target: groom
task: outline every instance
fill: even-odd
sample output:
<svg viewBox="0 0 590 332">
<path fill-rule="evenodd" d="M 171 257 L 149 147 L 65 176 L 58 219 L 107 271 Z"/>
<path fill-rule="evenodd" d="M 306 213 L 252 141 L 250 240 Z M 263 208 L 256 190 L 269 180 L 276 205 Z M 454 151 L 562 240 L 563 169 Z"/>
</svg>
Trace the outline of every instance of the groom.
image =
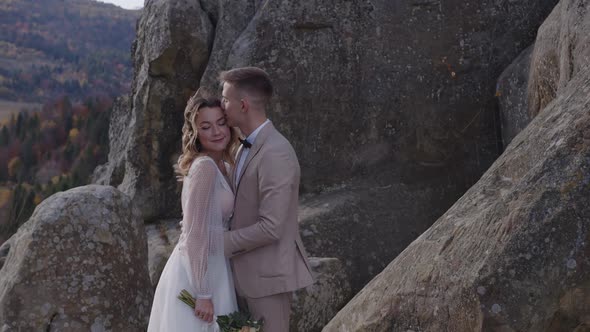
<svg viewBox="0 0 590 332">
<path fill-rule="evenodd" d="M 225 253 L 232 261 L 234 280 L 238 295 L 245 299 L 249 310 L 255 319 L 264 318 L 264 332 L 288 332 L 292 292 L 313 283 L 308 261 L 299 233 L 297 217 L 300 169 L 296 155 L 290 143 L 275 128 L 267 118 L 266 107 L 274 91 L 268 74 L 260 68 L 246 67 L 222 72 L 219 79 L 223 85 L 222 104 L 230 126 L 237 126 L 246 137 L 238 151 L 234 173 L 231 180 L 236 197 L 231 229 L 224 234 Z"/>
</svg>

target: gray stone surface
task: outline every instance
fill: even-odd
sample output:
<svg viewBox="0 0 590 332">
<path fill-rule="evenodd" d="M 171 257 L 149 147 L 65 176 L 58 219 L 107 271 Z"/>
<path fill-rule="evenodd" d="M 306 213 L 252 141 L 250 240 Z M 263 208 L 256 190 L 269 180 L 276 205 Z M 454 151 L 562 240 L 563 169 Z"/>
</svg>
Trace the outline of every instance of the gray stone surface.
<svg viewBox="0 0 590 332">
<path fill-rule="evenodd" d="M 0 271 L 0 331 L 146 331 L 152 298 L 147 262 L 147 245 L 144 226 L 137 210 L 133 209 L 130 199 L 113 187 L 90 185 L 55 194 L 43 201 L 28 220 L 9 241 L 10 245 L 5 262 Z"/>
<path fill-rule="evenodd" d="M 531 62 L 531 56 L 535 46 L 529 46 L 526 50 L 522 52 L 504 72 L 499 76 L 496 94 L 498 98 L 503 146 L 506 147 L 519 132 L 526 127 L 533 117 L 528 112 L 528 86 L 529 70 Z"/>
<path fill-rule="evenodd" d="M 310 263 L 315 281 L 312 285 L 295 292 L 293 297 L 290 330 L 292 332 L 311 332 L 320 331 L 330 320 L 346 303 L 353 294 L 341 262 L 335 258 L 324 258 L 310 257 Z"/>
<path fill-rule="evenodd" d="M 590 51 L 590 16 L 588 16 L 588 2 L 583 0 L 563 0 L 558 4 L 547 19 L 539 29 L 538 35 L 532 57 L 531 71 L 529 80 L 528 97 L 529 113 L 535 115 L 545 108 L 568 84 L 572 77 L 589 63 Z"/>
<path fill-rule="evenodd" d="M 405 171 L 402 181 L 419 181 L 427 176 L 453 183 L 461 182 L 471 186 L 499 154 L 498 128 L 494 127 L 494 88 L 501 71 L 524 49 L 532 43 L 538 27 L 557 1 L 506 1 L 502 2 L 460 1 L 253 1 L 256 10 L 250 22 L 233 43 L 224 68 L 254 64 L 266 69 L 274 79 L 277 93 L 271 105 L 271 118 L 293 143 L 301 162 L 304 189 L 311 191 L 324 188 L 372 170 L 377 164 L 386 163 L 393 171 Z M 231 21 L 248 14 L 229 10 L 221 12 L 219 21 Z M 217 71 L 207 69 L 201 83 L 206 85 Z"/>
<path fill-rule="evenodd" d="M 590 326 L 588 311 L 590 303 L 590 154 L 590 68 L 580 72 L 560 96 L 542 112 L 514 139 L 505 152 L 475 186 L 470 190 L 428 230 L 399 255 L 384 271 L 374 278 L 322 331 L 571 331 Z"/>
<path fill-rule="evenodd" d="M 92 174 L 91 183 L 116 186 L 121 183 L 125 174 L 125 167 L 128 154 L 133 154 L 133 151 L 128 147 L 132 143 L 133 131 L 131 125 L 131 117 L 129 96 L 125 95 L 116 99 L 111 112 L 111 118 L 109 124 L 109 149 L 108 162 L 97 167 Z"/>
<path fill-rule="evenodd" d="M 184 108 L 189 97 L 199 86 L 199 82 L 208 60 L 210 48 L 213 42 L 213 26 L 198 1 L 174 0 L 156 0 L 147 2 L 138 25 L 137 37 L 132 51 L 134 66 L 133 90 L 127 107 L 114 111 L 110 123 L 118 123 L 117 128 L 126 127 L 126 132 L 117 136 L 118 130 L 112 131 L 110 146 L 116 147 L 117 155 L 109 155 L 108 165 L 100 167 L 107 169 L 97 171 L 94 181 L 115 186 L 132 198 L 133 202 L 137 204 L 144 219 L 154 220 L 160 217 L 172 217 L 180 215 L 180 204 L 177 198 L 180 194 L 180 186 L 176 180 L 172 166 L 176 162 L 180 148 L 181 131 Z"/>
<path fill-rule="evenodd" d="M 587 2 L 564 0 L 558 5 L 539 31 L 534 50 L 529 95 L 540 97 L 528 107 L 544 107 L 525 129 L 513 139 L 503 154 L 471 189 L 427 231 L 418 238 L 379 275 L 375 278 L 325 327 L 325 331 L 587 331 L 590 326 L 590 199 L 590 60 L 585 32 L 590 19 Z M 569 44 L 570 52 L 550 51 L 551 47 L 559 48 L 561 43 L 551 45 L 547 42 L 558 32 L 567 46 L 572 39 L 580 43 Z M 556 75 L 554 63 L 574 64 L 572 72 Z"/>
<path fill-rule="evenodd" d="M 498 80 L 497 94 L 499 99 L 504 147 L 508 145 L 513 137 L 517 135 L 530 121 L 537 114 L 552 101 L 587 60 L 590 55 L 590 41 L 587 32 L 590 28 L 590 23 L 586 15 L 586 4 L 582 1 L 569 0 L 560 2 L 540 28 L 536 43 L 522 52 L 503 73 Z"/>
<path fill-rule="evenodd" d="M 355 293 L 384 268 L 420 234 L 426 230 L 444 211 L 438 209 L 425 207 L 424 202 L 428 202 L 428 206 L 450 206 L 459 198 L 455 193 L 459 189 L 453 186 L 428 188 L 420 184 L 398 184 L 387 168 L 373 174 L 374 179 L 364 179 L 347 182 L 318 194 L 305 195 L 301 202 L 299 215 L 301 235 L 307 251 L 313 256 L 335 257 L 341 261 L 348 278 Z"/>
<path fill-rule="evenodd" d="M 12 237 L 4 241 L 0 247 L 0 268 L 1 270 L 5 262 L 11 247 L 12 243 L 11 241 Z"/>
<path fill-rule="evenodd" d="M 146 229 L 148 245 L 148 262 L 150 279 L 154 288 L 156 287 L 162 272 L 170 255 L 178 242 L 181 231 L 180 220 L 176 219 L 169 220 L 161 220 L 153 224 L 146 225 Z"/>
<path fill-rule="evenodd" d="M 143 206 L 143 214 L 147 219 L 179 216 L 178 189 L 171 168 L 180 149 L 181 111 L 189 91 L 200 85 L 215 90 L 218 71 L 241 65 L 257 65 L 267 70 L 273 78 L 277 93 L 271 104 L 271 118 L 294 145 L 302 165 L 303 191 L 317 192 L 356 177 L 363 178 L 380 168 L 389 168 L 399 182 L 424 184 L 416 187 L 418 191 L 434 187 L 456 197 L 473 184 L 497 156 L 500 147 L 494 122 L 494 87 L 499 73 L 531 42 L 541 21 L 557 1 L 545 0 L 531 2 L 429 1 L 327 1 L 203 1 L 199 3 L 160 0 L 147 2 L 140 24 L 134 56 L 136 73 L 128 123 L 133 132 L 129 141 L 125 165 L 111 182 Z M 424 200 L 425 211 L 444 211 L 448 206 L 432 206 Z"/>
<path fill-rule="evenodd" d="M 120 182 L 110 182 L 132 197 L 141 208 L 145 219 L 180 217 L 180 186 L 174 179 L 172 168 L 180 149 L 181 111 L 189 92 L 200 86 L 216 90 L 218 71 L 242 65 L 257 65 L 268 71 L 273 78 L 277 92 L 271 103 L 270 118 L 295 146 L 302 168 L 303 212 L 308 208 L 315 212 L 301 217 L 304 242 L 314 256 L 340 258 L 354 291 L 358 290 L 423 231 L 475 182 L 497 157 L 501 148 L 494 96 L 498 75 L 534 40 L 537 29 L 558 0 L 520 1 L 431 0 L 427 1 L 283 1 L 249 0 L 239 2 L 206 0 L 197 3 L 149 0 L 141 20 L 134 55 L 136 73 L 128 123 L 133 132 L 127 144 L 127 155 Z M 332 195 L 347 197 L 344 204 L 333 202 Z"/>
</svg>

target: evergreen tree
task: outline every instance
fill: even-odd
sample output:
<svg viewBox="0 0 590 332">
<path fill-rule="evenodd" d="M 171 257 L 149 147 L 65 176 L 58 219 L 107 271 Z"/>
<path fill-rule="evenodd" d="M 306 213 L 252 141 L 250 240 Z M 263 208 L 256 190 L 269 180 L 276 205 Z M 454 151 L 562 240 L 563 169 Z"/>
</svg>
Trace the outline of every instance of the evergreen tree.
<svg viewBox="0 0 590 332">
<path fill-rule="evenodd" d="M 74 144 L 73 145 L 69 139 L 66 143 L 66 145 L 64 148 L 64 157 L 66 161 L 71 162 L 74 160 L 77 155 L 79 150 L 78 149 Z"/>
<path fill-rule="evenodd" d="M 73 121 L 72 114 L 70 113 L 65 113 L 64 118 L 64 125 L 66 133 L 70 133 L 69 132 L 73 127 Z"/>
<path fill-rule="evenodd" d="M 74 171 L 71 178 L 72 178 L 72 187 L 75 187 L 80 186 L 85 184 L 85 182 L 83 182 L 80 176 L 78 171 Z"/>
<path fill-rule="evenodd" d="M 34 129 L 39 129 L 40 124 L 40 120 L 38 112 L 35 112 L 31 118 L 30 116 L 29 123 L 29 128 Z"/>
<path fill-rule="evenodd" d="M 62 99 L 62 105 L 63 109 L 61 110 L 65 113 L 63 114 L 71 114 L 72 110 L 72 105 L 70 100 L 68 96 L 64 96 Z"/>
<path fill-rule="evenodd" d="M 22 158 L 23 165 L 25 172 L 28 172 L 36 163 L 35 157 L 32 149 L 33 145 L 32 138 L 27 138 L 24 142 L 21 148 Z"/>
<path fill-rule="evenodd" d="M 21 172 L 22 174 L 22 163 L 21 159 L 17 156 L 18 157 L 13 157 L 8 163 L 8 176 L 16 179 Z"/>
<path fill-rule="evenodd" d="M 1 130 L 0 133 L 0 146 L 7 146 L 10 142 L 10 137 L 9 132 L 6 126 L 7 125 L 4 125 Z"/>
<path fill-rule="evenodd" d="M 20 138 L 23 131 L 23 112 L 19 112 L 16 120 L 16 124 L 15 128 L 16 132 L 16 137 Z"/>
<path fill-rule="evenodd" d="M 5 227 L 5 232 L 12 234 L 26 221 L 28 220 L 34 210 L 35 206 L 34 201 L 35 194 L 32 190 L 28 190 L 19 182 L 14 189 L 13 200 L 10 208 L 9 219 L 9 223 Z"/>
</svg>

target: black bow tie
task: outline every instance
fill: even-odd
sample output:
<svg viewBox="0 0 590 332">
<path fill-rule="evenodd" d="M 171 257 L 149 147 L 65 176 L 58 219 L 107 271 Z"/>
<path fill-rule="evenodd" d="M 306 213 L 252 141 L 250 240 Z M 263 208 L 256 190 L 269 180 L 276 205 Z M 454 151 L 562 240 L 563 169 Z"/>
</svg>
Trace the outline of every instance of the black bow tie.
<svg viewBox="0 0 590 332">
<path fill-rule="evenodd" d="M 252 147 L 252 145 L 247 139 L 243 139 L 239 138 L 240 143 L 245 147 L 243 148 L 248 148 L 248 149 Z"/>
</svg>

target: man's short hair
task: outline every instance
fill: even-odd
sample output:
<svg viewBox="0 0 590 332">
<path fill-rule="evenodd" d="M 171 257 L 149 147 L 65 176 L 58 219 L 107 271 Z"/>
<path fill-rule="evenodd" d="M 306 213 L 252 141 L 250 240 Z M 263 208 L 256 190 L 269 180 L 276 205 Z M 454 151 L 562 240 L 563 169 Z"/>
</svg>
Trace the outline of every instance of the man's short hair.
<svg viewBox="0 0 590 332">
<path fill-rule="evenodd" d="M 244 91 L 249 94 L 262 97 L 267 101 L 272 97 L 273 91 L 273 87 L 269 75 L 263 70 L 257 67 L 244 67 L 240 68 L 237 68 L 222 72 L 219 77 L 219 79 L 222 84 L 226 82 L 238 89 Z"/>
</svg>

